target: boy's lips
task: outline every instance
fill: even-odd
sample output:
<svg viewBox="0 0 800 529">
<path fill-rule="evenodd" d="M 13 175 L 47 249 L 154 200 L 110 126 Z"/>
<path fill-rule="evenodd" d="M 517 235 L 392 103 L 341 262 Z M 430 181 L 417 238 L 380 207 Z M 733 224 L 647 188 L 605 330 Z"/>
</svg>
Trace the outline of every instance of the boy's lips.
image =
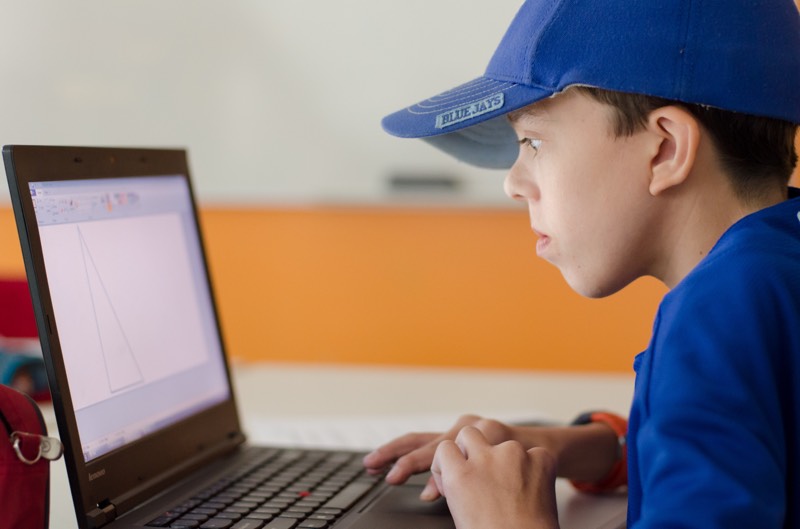
<svg viewBox="0 0 800 529">
<path fill-rule="evenodd" d="M 533 232 L 534 232 L 538 239 L 536 245 L 537 256 L 538 254 L 540 257 L 549 245 L 550 241 L 551 240 L 549 236 L 541 232 L 534 228 L 532 228 Z"/>
</svg>

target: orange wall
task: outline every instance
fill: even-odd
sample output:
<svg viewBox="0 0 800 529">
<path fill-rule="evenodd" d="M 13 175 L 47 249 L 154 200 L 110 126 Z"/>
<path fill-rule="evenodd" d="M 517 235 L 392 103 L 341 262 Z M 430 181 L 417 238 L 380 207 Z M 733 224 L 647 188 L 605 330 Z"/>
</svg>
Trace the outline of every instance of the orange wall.
<svg viewBox="0 0 800 529">
<path fill-rule="evenodd" d="M 632 355 L 645 347 L 661 287 L 652 283 L 639 285 L 617 299 L 591 302 L 571 292 L 554 268 L 536 259 L 526 213 L 501 211 L 349 210 L 207 210 L 203 214 L 211 256 L 212 271 L 217 280 L 223 323 L 233 353 L 250 358 L 263 357 L 280 360 L 527 368 L 629 370 Z M 246 229 L 242 238 L 228 235 Z M 245 247 L 241 239 L 254 243 Z"/>
</svg>

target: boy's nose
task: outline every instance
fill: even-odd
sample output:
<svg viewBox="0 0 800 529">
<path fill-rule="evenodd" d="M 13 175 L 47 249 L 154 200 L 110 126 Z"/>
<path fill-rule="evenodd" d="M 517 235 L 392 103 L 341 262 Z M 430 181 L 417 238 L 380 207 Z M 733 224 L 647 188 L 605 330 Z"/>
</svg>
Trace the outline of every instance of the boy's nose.
<svg viewBox="0 0 800 529">
<path fill-rule="evenodd" d="M 503 184 L 505 194 L 510 198 L 514 199 L 518 199 L 520 198 L 515 192 L 512 187 L 511 176 L 511 172 L 509 171 L 506 176 L 504 180 L 504 186 Z"/>
<path fill-rule="evenodd" d="M 522 178 L 521 180 L 522 169 L 518 160 L 511 168 L 504 179 L 504 191 L 507 196 L 515 200 L 526 200 L 526 195 L 524 192 L 525 187 Z"/>
</svg>

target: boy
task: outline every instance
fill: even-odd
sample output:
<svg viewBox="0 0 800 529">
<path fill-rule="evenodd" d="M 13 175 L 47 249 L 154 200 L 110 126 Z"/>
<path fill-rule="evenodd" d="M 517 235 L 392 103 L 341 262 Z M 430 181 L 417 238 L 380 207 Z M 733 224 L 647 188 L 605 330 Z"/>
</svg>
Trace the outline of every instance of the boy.
<svg viewBox="0 0 800 529">
<path fill-rule="evenodd" d="M 395 484 L 429 468 L 433 473 L 422 499 L 445 496 L 458 528 L 558 527 L 553 481 L 557 475 L 568 477 L 582 490 L 600 492 L 628 484 L 628 527 L 800 528 L 800 297 L 800 193 L 786 186 L 797 160 L 794 142 L 800 115 L 800 15 L 791 0 L 749 1 L 529 0 L 520 8 L 483 77 L 384 118 L 384 129 L 400 137 L 420 137 L 467 162 L 486 167 L 511 167 L 504 184 L 507 195 L 527 203 L 540 257 L 556 265 L 572 288 L 589 297 L 609 296 L 642 275 L 656 276 L 671 289 L 660 305 L 649 348 L 635 359 L 636 385 L 629 421 L 606 413 L 587 413 L 568 428 L 524 428 L 466 415 L 443 434 L 410 434 L 384 445 L 365 457 L 366 468 L 376 471 L 394 464 L 386 479 Z"/>
</svg>

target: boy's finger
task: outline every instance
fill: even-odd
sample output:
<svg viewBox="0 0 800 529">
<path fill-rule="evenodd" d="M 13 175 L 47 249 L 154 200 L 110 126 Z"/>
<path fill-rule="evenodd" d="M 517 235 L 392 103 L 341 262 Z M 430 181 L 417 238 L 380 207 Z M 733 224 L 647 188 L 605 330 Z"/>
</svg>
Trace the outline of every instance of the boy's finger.
<svg viewBox="0 0 800 529">
<path fill-rule="evenodd" d="M 410 433 L 393 440 L 379 447 L 364 457 L 363 460 L 364 465 L 370 468 L 380 468 L 384 467 L 403 456 L 417 449 L 436 437 L 438 434 L 428 433 Z"/>
<path fill-rule="evenodd" d="M 465 456 L 455 442 L 447 440 L 439 443 L 434 455 L 430 468 L 431 472 L 434 477 L 440 475 L 454 464 L 462 463 L 465 459 Z"/>
<path fill-rule="evenodd" d="M 433 501 L 439 498 L 441 495 L 439 488 L 436 482 L 436 479 L 433 474 L 428 480 L 423 490 L 420 495 L 420 499 L 424 501 Z"/>
<path fill-rule="evenodd" d="M 429 470 L 436 448 L 436 444 L 431 444 L 414 451 L 398 459 L 386 476 L 386 481 L 392 484 L 399 484 L 405 482 L 411 475 Z"/>
<path fill-rule="evenodd" d="M 465 463 L 465 456 L 457 444 L 452 441 L 447 440 L 439 443 L 433 458 L 430 469 L 434 481 L 438 491 L 444 496 L 446 495 L 443 479 L 443 475 L 448 473 L 456 466 Z"/>
<path fill-rule="evenodd" d="M 468 426 L 461 429 L 456 438 L 455 443 L 465 458 L 469 458 L 471 452 L 477 449 L 490 446 L 488 441 L 483 433 L 475 427 Z"/>
</svg>

